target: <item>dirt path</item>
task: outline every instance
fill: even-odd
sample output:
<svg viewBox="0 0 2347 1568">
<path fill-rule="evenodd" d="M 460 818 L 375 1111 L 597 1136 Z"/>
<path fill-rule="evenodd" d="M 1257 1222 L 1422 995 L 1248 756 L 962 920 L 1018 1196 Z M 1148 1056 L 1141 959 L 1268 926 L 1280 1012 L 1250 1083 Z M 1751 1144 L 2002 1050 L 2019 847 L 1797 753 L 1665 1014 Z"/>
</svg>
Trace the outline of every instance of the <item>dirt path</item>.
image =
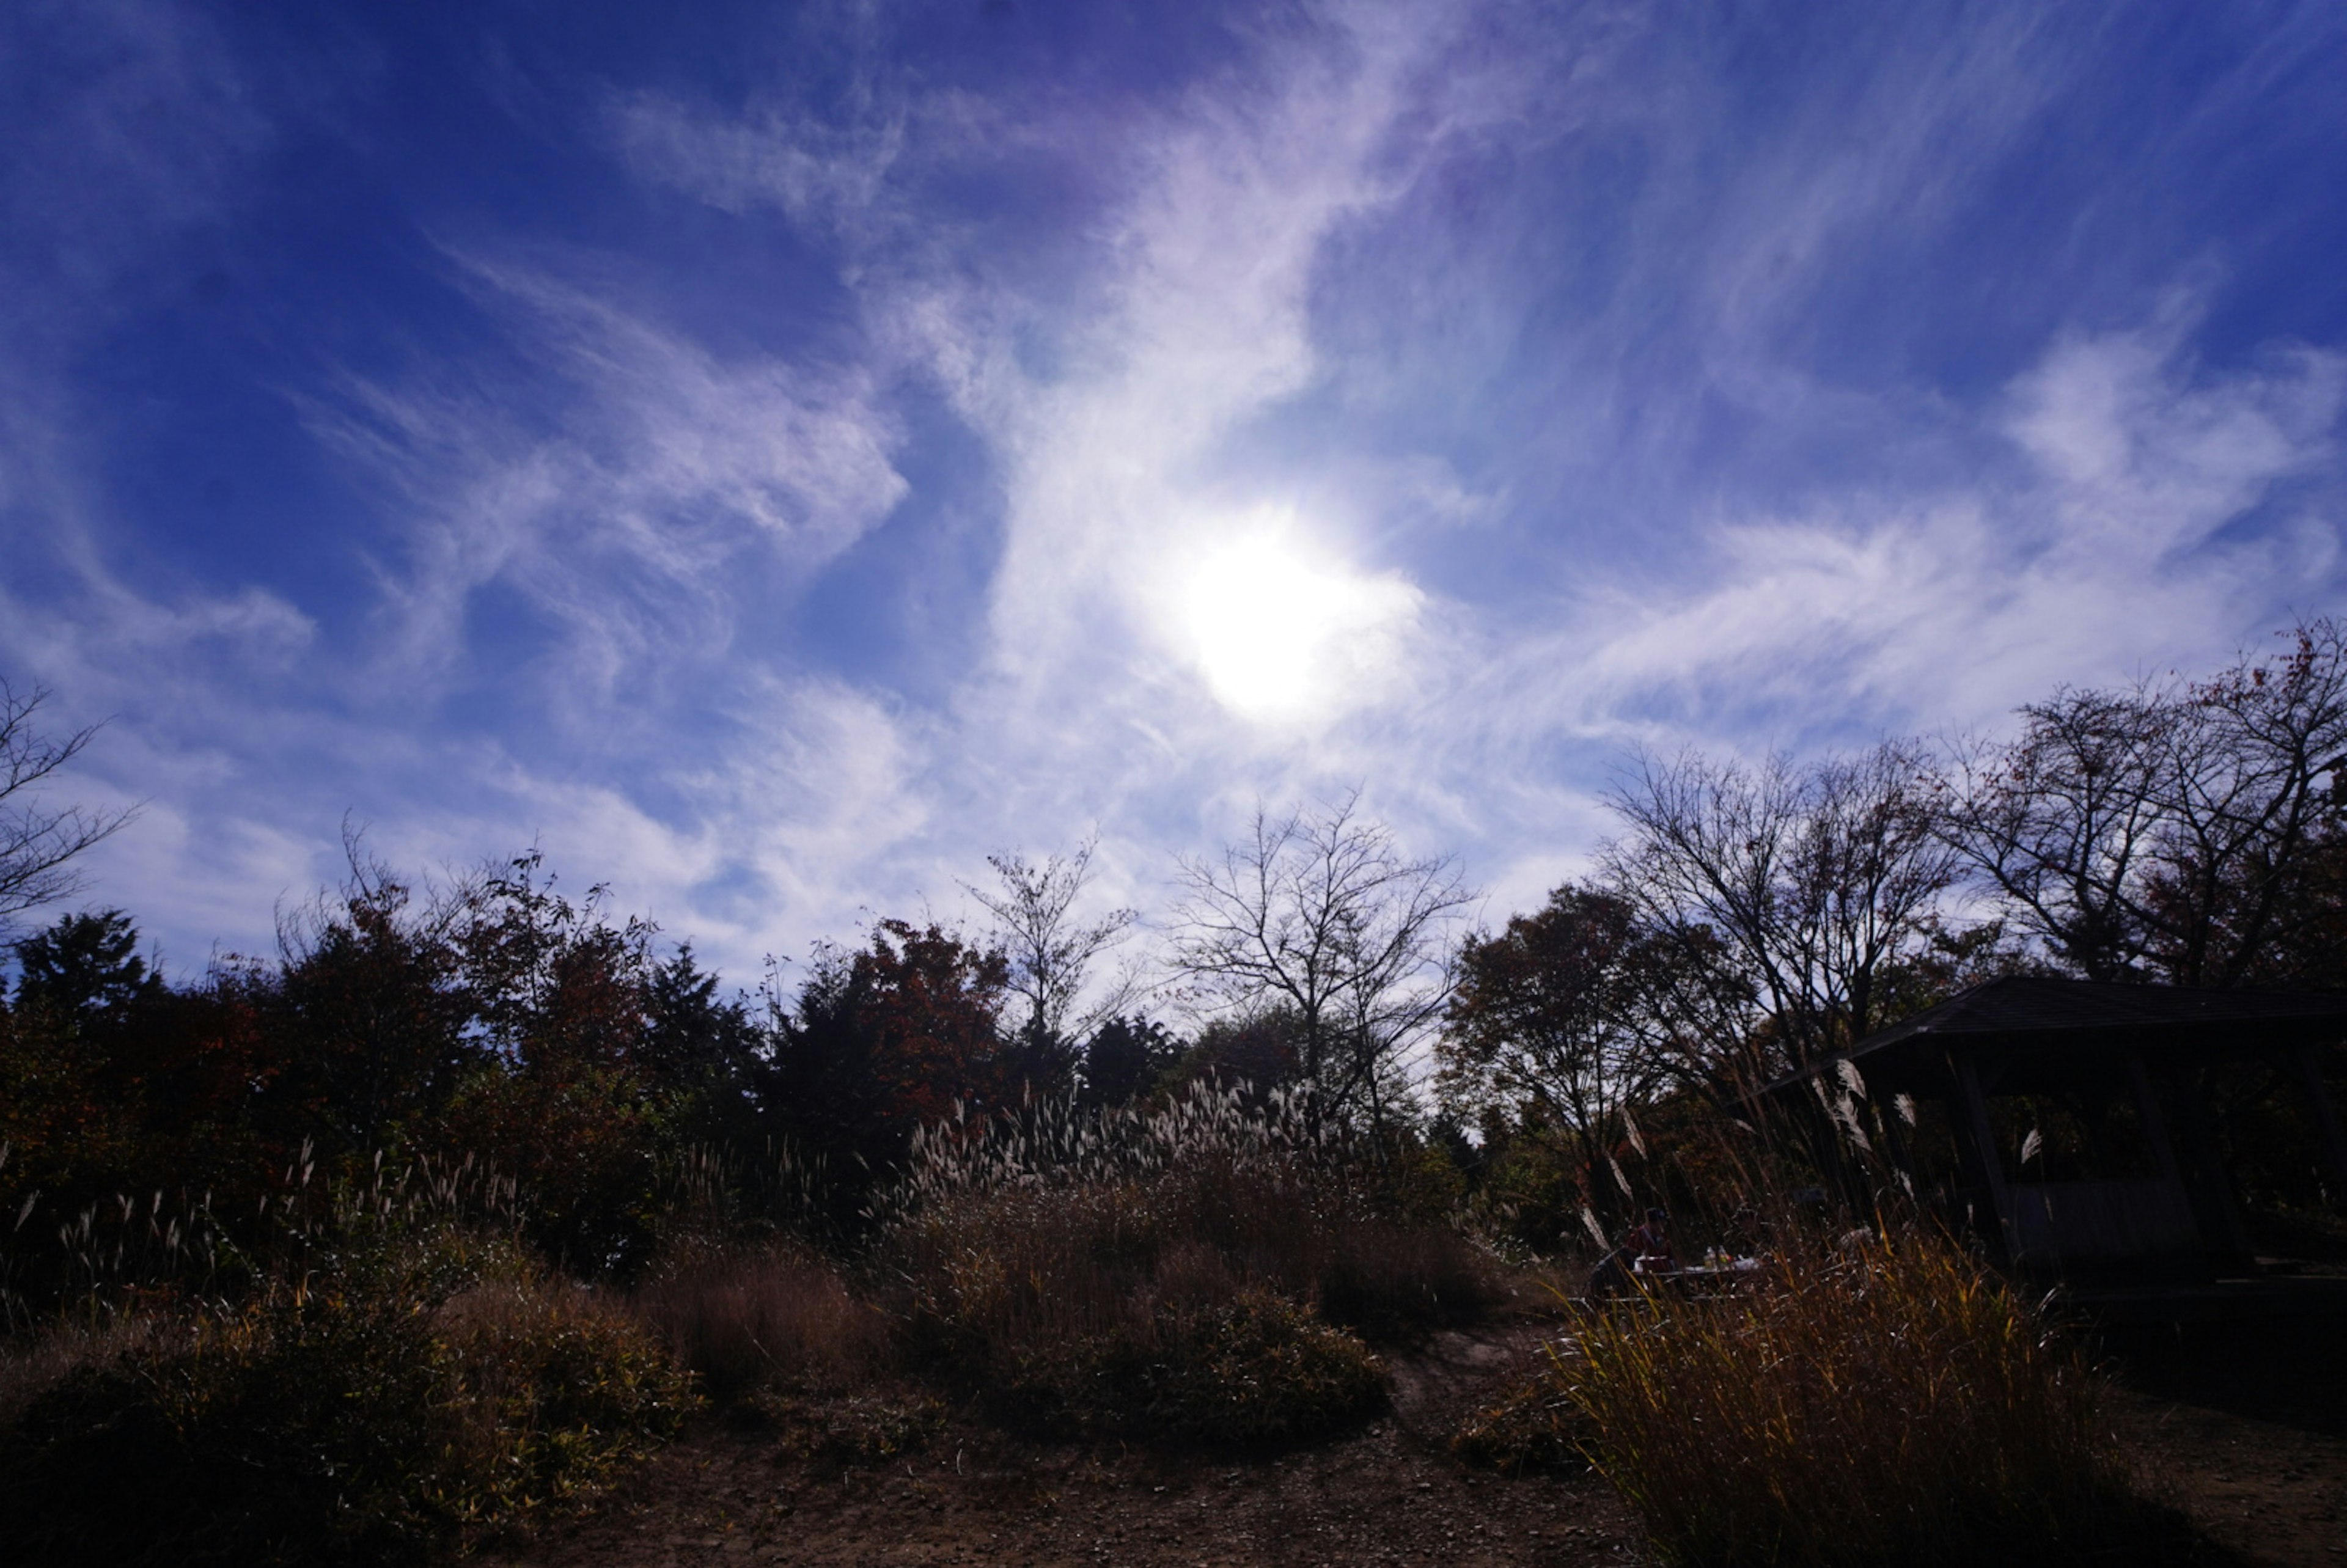
<svg viewBox="0 0 2347 1568">
<path fill-rule="evenodd" d="M 1356 1436 L 1277 1460 L 1244 1462 L 1020 1441 L 961 1417 L 922 1453 L 876 1468 L 843 1470 L 784 1455 L 774 1438 L 709 1425 L 670 1448 L 594 1514 L 558 1525 L 528 1545 L 485 1554 L 481 1568 L 681 1568 L 693 1564 L 1003 1564 L 1031 1568 L 1109 1564 L 1440 1564 L 1448 1568 L 1645 1563 L 1643 1533 L 1621 1501 L 1594 1477 L 1502 1479 L 1462 1470 L 1444 1448 L 1460 1418 L 1540 1351 L 1541 1327 L 1510 1324 L 1484 1333 L 1443 1335 L 1417 1353 L 1393 1358 L 1393 1411 Z M 2121 1388 L 2109 1409 L 2116 1428 L 2155 1495 L 2188 1513 L 2222 1560 L 2266 1568 L 2347 1566 L 2347 1438 Z"/>
<path fill-rule="evenodd" d="M 2347 1563 L 2347 1439 L 2121 1389 L 2115 1391 L 2109 1411 L 2124 1443 L 2142 1466 L 2148 1491 L 2187 1513 L 2207 1539 L 2254 1563 L 2280 1568 L 2328 1568 Z"/>
<path fill-rule="evenodd" d="M 1396 1360 L 1393 1413 L 1356 1436 L 1278 1460 L 1246 1463 L 1017 1442 L 960 1419 L 920 1455 L 879 1469 L 839 1471 L 778 1455 L 771 1440 L 711 1427 L 669 1449 L 595 1516 L 558 1527 L 527 1548 L 484 1558 L 500 1568 L 649 1568 L 706 1563 L 880 1564 L 1286 1564 L 1435 1563 L 1459 1565 L 1620 1563 L 1638 1560 L 1639 1530 L 1619 1501 L 1594 1478 L 1506 1480 L 1465 1472 L 1443 1450 L 1450 1430 L 1470 1403 L 1537 1350 L 1536 1330 L 1510 1327 L 1484 1336 L 1445 1335 L 1421 1353 Z"/>
</svg>

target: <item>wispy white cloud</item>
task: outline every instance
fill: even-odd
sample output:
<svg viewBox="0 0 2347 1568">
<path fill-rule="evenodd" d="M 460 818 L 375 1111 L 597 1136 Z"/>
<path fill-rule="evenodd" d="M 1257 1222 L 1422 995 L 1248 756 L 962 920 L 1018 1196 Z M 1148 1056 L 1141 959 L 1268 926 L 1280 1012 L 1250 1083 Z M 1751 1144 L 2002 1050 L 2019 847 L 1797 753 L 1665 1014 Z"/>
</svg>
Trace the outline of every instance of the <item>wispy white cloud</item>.
<svg viewBox="0 0 2347 1568">
<path fill-rule="evenodd" d="M 465 257 L 461 275 L 516 333 L 533 375 L 532 404 L 518 411 L 502 405 L 496 384 L 352 381 L 339 400 L 311 404 L 311 427 L 323 441 L 395 484 L 405 515 L 400 559 L 384 564 L 382 583 L 393 632 L 371 681 L 446 680 L 463 661 L 473 596 L 494 582 L 515 589 L 562 629 L 564 649 L 544 682 L 548 692 L 592 709 L 623 685 L 705 660 L 726 646 L 744 609 L 736 593 L 744 576 L 790 590 L 881 520 L 907 491 L 889 456 L 897 436 L 866 367 L 748 355 L 731 361 L 546 271 Z"/>
<path fill-rule="evenodd" d="M 2327 571 L 2321 528 L 2262 528 L 2229 543 L 2219 535 L 2294 478 L 2336 468 L 2337 364 L 2323 354 L 2286 355 L 2260 372 L 2200 372 L 2170 326 L 2064 337 L 1983 415 L 1907 390 L 1833 386 L 1784 351 L 1842 251 L 1883 233 L 1919 238 L 1957 219 L 1984 174 L 2044 112 L 2070 61 L 2020 16 L 1985 22 L 1946 48 L 1914 50 L 1784 129 L 1727 210 L 1696 217 L 1701 144 L 1726 132 L 1683 90 L 1660 101 L 1690 123 L 1655 127 L 1658 185 L 1639 209 L 1704 256 L 1705 349 L 1691 386 L 1639 388 L 1647 426 L 1721 390 L 1789 425 L 1819 421 L 1920 445 L 1922 470 L 1759 510 L 1714 497 L 1701 512 L 1657 521 L 1673 559 L 1581 575 L 1558 597 L 1494 617 L 1413 583 L 1408 566 L 1511 503 L 1469 487 L 1437 452 L 1327 450 L 1317 470 L 1261 460 L 1246 438 L 1340 373 L 1316 337 L 1316 291 L 1334 246 L 1378 234 L 1445 147 L 1658 113 L 1604 75 L 1639 43 L 1595 26 L 1535 65 L 1484 62 L 1471 94 L 1430 72 L 1463 57 L 1448 18 L 1395 6 L 1265 46 L 1248 70 L 1205 82 L 1114 144 L 1131 190 L 1098 223 L 1100 271 L 1080 313 L 1051 320 L 1054 352 L 1038 370 L 1015 341 L 1033 318 L 1014 288 L 896 266 L 856 273 L 876 333 L 920 350 L 995 452 L 1005 484 L 1002 554 L 991 586 L 992 656 L 938 720 L 938 772 L 916 782 L 973 848 L 1099 817 L 1138 843 L 1182 842 L 1253 804 L 1375 779 L 1381 804 L 1428 839 L 1471 845 L 1503 886 L 1603 830 L 1591 792 L 1624 737 L 1661 733 L 1736 745 L 1987 721 L 2052 682 L 2218 651 L 2270 606 L 2279 553 Z M 888 177 L 928 158 L 921 108 L 899 107 L 856 144 L 824 143 L 769 114 L 734 130 L 671 112 L 635 146 L 643 168 L 723 206 L 758 200 L 808 217 L 844 191 L 885 237 Z M 1237 673 L 1295 651 L 1256 636 L 1200 647 L 1201 577 L 1218 555 L 1259 549 L 1249 519 L 1302 518 L 1314 530 L 1327 598 L 1376 610 L 1352 634 L 1375 658 L 1342 677 L 1307 730 L 1265 724 L 1296 672 Z M 1569 395 L 1595 405 L 1634 395 L 1601 353 Z M 1963 485 L 1948 482 L 1951 453 L 2003 450 Z M 1249 624 L 1277 614 L 1254 589 L 1230 594 L 1232 616 Z M 1086 133 L 1040 113 L 1021 148 Z"/>
<path fill-rule="evenodd" d="M 822 318 L 715 339 L 637 262 L 471 223 L 437 255 L 479 339 L 290 390 L 330 466 L 371 511 L 372 599 L 312 602 L 289 589 L 160 588 L 126 566 L 55 405 L 0 446 L 0 507 L 87 542 L 44 554 L 73 589 L 67 610 L 0 583 L 0 643 L 126 715 L 109 779 L 162 779 L 148 822 L 106 852 L 120 897 L 246 942 L 228 907 L 332 874 L 332 823 L 354 806 L 395 860 L 466 863 L 538 839 L 567 875 L 605 880 L 742 978 L 760 955 L 950 895 L 991 848 L 1062 846 L 1098 825 L 1105 896 L 1157 905 L 1172 851 L 1209 843 L 1250 809 L 1370 783 L 1370 804 L 1421 850 L 1457 848 L 1509 907 L 1575 867 L 1606 826 L 1594 793 L 1626 737 L 1745 747 L 1988 722 L 2052 683 L 2207 660 L 2338 583 L 2342 357 L 2327 346 L 2213 353 L 2195 302 L 2100 297 L 2000 330 L 1996 354 L 1948 370 L 1870 342 L 1838 357 L 1818 343 L 1867 262 L 1897 281 L 1985 210 L 1982 196 L 2091 65 L 2078 37 L 2021 10 L 1893 26 L 1759 110 L 1723 79 L 1733 41 L 1669 8 L 1492 5 L 1333 5 L 1235 21 L 1209 67 L 1109 104 L 1055 80 L 995 80 L 906 65 L 887 10 L 821 9 L 822 84 L 783 64 L 728 98 L 682 83 L 599 91 L 577 133 L 667 215 L 691 201 L 733 241 L 788 229 L 794 269 L 830 270 Z M 923 681 L 897 682 L 883 656 L 764 634 L 817 610 L 867 631 L 876 567 L 920 575 L 953 636 L 903 614 Z M 250 146 L 239 88 L 173 87 Z M 220 210 L 232 183 L 201 160 L 187 186 Z"/>
<path fill-rule="evenodd" d="M 816 114 L 802 107 L 771 99 L 746 117 L 724 114 L 669 94 L 640 90 L 620 95 L 608 106 L 610 130 L 623 158 L 640 174 L 722 210 L 735 212 L 776 206 L 795 220 L 821 231 L 852 226 L 881 199 L 907 134 L 901 106 L 866 106 L 866 114 L 843 118 Z"/>
<path fill-rule="evenodd" d="M 1579 723 L 1668 722 L 1695 735 L 1751 723 L 1797 734 L 1986 723 L 2061 680 L 2122 680 L 2134 669 L 2222 658 L 2245 625 L 2273 610 L 2277 584 L 2329 581 L 2342 544 L 2317 496 L 2291 497 L 2290 483 L 2314 476 L 2342 479 L 2341 414 L 2347 405 L 2347 357 L 2302 348 L 2277 354 L 2270 368 L 2198 374 L 2170 325 L 2063 337 L 2010 390 L 1995 424 L 2029 460 L 2016 475 L 1993 474 L 1970 488 L 1830 501 L 1802 516 L 1727 520 L 1714 534 L 1706 582 L 1658 601 L 1590 605 L 1596 628 L 1575 663 Z M 2278 498 L 2291 514 L 2236 539 L 2224 530 Z"/>
</svg>

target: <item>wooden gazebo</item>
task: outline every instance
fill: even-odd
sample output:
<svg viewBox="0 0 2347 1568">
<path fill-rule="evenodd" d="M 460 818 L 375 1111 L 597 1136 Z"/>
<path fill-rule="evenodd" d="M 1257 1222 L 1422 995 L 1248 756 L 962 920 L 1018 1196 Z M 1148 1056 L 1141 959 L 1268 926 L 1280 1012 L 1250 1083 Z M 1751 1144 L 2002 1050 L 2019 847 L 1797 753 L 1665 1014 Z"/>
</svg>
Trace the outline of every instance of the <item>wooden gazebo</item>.
<svg viewBox="0 0 2347 1568">
<path fill-rule="evenodd" d="M 1957 1166 L 1938 1197 L 2014 1270 L 2055 1276 L 2237 1273 L 2253 1268 L 2250 1243 L 2219 1153 L 2218 1131 L 2202 1087 L 2207 1070 L 2228 1061 L 2258 1061 L 2294 1080 L 2309 1099 L 2333 1204 L 2347 1204 L 2347 1134 L 2323 1080 L 2321 1051 L 2347 1040 L 2347 994 L 2182 988 L 2017 976 L 1975 986 L 1773 1086 L 1770 1094 L 1825 1099 L 1858 1089 L 1879 1108 L 1902 1095 L 1942 1108 Z M 2133 1155 L 2097 1170 L 2047 1174 L 2045 1159 L 2007 1161 L 2001 1151 L 1992 1102 L 2022 1095 L 2082 1107 L 2097 1126 L 2121 1125 Z M 1921 1181 L 1902 1117 L 1880 1118 L 1892 1145 L 1886 1153 Z"/>
</svg>

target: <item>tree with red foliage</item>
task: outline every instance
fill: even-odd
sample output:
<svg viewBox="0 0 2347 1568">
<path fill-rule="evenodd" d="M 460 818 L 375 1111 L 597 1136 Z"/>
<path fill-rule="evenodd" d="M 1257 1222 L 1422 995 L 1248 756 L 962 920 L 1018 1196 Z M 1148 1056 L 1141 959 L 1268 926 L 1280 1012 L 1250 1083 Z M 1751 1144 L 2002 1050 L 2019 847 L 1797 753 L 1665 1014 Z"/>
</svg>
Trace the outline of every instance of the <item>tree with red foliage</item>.
<svg viewBox="0 0 2347 1568">
<path fill-rule="evenodd" d="M 261 1095 L 278 1065 L 249 976 L 234 968 L 219 969 L 202 986 L 168 989 L 137 954 L 138 930 L 120 911 L 69 915 L 15 945 L 21 968 L 13 1007 L 0 1024 L 0 1139 L 12 1146 L 11 1185 L 41 1188 L 54 1203 L 67 1205 L 126 1190 L 208 1188 L 241 1198 L 256 1188 L 282 1153 Z"/>
<path fill-rule="evenodd" d="M 660 1159 L 671 1150 L 666 1102 L 640 1058 L 647 1030 L 654 969 L 649 946 L 656 927 L 634 917 L 616 927 L 604 915 L 607 889 L 598 885 L 576 904 L 541 874 L 542 857 L 532 850 L 466 888 L 451 939 L 482 1059 L 466 1073 L 437 1126 L 448 1152 L 483 1153 L 516 1180 L 536 1239 L 579 1267 L 625 1270 L 640 1261 L 649 1245 Z"/>
<path fill-rule="evenodd" d="M 804 1150 L 822 1158 L 835 1185 L 835 1219 L 851 1219 L 871 1176 L 898 1163 L 917 1126 L 951 1116 L 958 1103 L 981 1110 L 1010 1102 L 1021 1091 L 1006 1059 L 999 1019 L 1010 975 L 1002 954 L 972 947 L 934 924 L 920 928 L 902 920 L 883 919 L 871 928 L 868 946 L 851 953 L 821 948 L 792 1011 L 777 1020 L 772 1061 L 760 1098 L 774 1124 Z"/>
</svg>

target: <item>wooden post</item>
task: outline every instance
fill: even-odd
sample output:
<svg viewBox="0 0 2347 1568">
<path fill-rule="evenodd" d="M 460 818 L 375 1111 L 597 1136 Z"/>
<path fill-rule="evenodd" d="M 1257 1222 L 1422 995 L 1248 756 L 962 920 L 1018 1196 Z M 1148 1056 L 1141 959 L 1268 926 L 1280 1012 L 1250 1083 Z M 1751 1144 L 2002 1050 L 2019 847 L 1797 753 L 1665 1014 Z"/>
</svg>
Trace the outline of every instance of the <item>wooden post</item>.
<svg viewBox="0 0 2347 1568">
<path fill-rule="evenodd" d="M 2305 1044 L 2294 1053 L 2312 1105 L 2328 1157 L 2332 1186 L 2332 1207 L 2347 1213 L 2347 1134 L 2323 1079 L 2319 1047 Z"/>
<path fill-rule="evenodd" d="M 2137 1111 L 2164 1178 L 2182 1188 L 2184 1184 L 2180 1167 L 2156 1093 L 2138 1049 L 2128 1052 L 2128 1078 Z"/>
<path fill-rule="evenodd" d="M 2254 1255 L 2231 1191 L 2219 1150 L 2214 1120 L 2198 1076 L 2178 1062 L 2179 1122 L 2188 1162 L 2188 1188 L 2198 1187 L 2191 1194 L 2210 1253 L 2239 1266 L 2254 1269 Z"/>
<path fill-rule="evenodd" d="M 1981 1171 L 1986 1181 L 2001 1246 L 2008 1266 L 2018 1266 L 2021 1262 L 2018 1225 L 1987 1111 L 1984 1095 L 1974 1063 L 1969 1055 L 1951 1050 L 1950 1057 L 1958 1088 L 1959 1113 L 1968 1130 Z"/>
</svg>

